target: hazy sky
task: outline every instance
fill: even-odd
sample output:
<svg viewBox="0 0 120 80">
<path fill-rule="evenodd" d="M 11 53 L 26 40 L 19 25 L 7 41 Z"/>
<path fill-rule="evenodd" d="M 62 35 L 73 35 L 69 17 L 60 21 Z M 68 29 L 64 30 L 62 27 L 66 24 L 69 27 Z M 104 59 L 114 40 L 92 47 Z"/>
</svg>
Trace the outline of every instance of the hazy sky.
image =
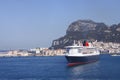
<svg viewBox="0 0 120 80">
<path fill-rule="evenodd" d="M 0 0 L 0 49 L 21 49 L 25 48 L 30 49 L 28 48 L 43 47 L 50 47 L 53 40 L 63 36 L 66 34 L 66 30 L 70 24 L 70 23 L 79 19 L 90 19 L 97 22 L 103 22 L 107 24 L 108 25 L 114 24 L 118 24 L 120 21 L 120 0 Z"/>
</svg>

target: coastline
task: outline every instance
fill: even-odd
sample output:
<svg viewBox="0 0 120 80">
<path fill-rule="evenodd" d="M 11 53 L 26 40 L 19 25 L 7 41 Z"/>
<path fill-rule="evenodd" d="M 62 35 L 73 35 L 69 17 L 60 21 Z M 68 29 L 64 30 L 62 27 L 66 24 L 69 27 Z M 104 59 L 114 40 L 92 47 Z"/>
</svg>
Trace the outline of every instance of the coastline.
<svg viewBox="0 0 120 80">
<path fill-rule="evenodd" d="M 11 50 L 7 52 L 0 52 L 0 57 L 19 57 L 24 56 L 22 57 L 33 56 L 64 56 L 65 54 L 64 55 L 65 50 L 63 49 L 51 50 L 47 48 L 42 49 L 40 48 L 35 48 L 37 49 L 32 50 L 34 49 L 28 50 Z"/>
<path fill-rule="evenodd" d="M 25 56 L 64 56 L 65 54 L 65 49 L 55 49 L 57 50 L 46 48 L 33 48 L 35 49 L 25 50 L 12 50 L 5 52 L 0 52 L 0 57 L 10 57 Z M 116 43 L 108 42 L 109 43 L 101 42 L 95 42 L 91 43 L 102 53 L 100 54 L 112 54 L 110 55 L 116 54 L 120 54 L 120 43 Z"/>
</svg>

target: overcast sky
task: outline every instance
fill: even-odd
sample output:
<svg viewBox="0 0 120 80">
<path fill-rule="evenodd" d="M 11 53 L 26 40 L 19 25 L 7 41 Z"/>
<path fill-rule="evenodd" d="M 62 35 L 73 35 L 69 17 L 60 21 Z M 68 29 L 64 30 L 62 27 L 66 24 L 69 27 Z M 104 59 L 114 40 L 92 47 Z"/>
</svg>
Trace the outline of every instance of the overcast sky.
<svg viewBox="0 0 120 80">
<path fill-rule="evenodd" d="M 79 19 L 90 19 L 96 22 L 103 22 L 108 25 L 117 24 L 120 22 L 120 0 L 0 0 L 0 49 L 26 49 L 40 47 L 50 47 L 53 40 L 63 36 L 66 34 L 66 30 L 70 24 L 71 23 Z"/>
</svg>

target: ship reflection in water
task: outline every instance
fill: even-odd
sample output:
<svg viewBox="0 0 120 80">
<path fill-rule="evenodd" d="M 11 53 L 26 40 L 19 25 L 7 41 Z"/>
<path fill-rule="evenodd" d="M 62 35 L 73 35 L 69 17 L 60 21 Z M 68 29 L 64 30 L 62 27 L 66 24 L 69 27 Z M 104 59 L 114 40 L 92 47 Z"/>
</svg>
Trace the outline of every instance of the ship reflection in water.
<svg viewBox="0 0 120 80">
<path fill-rule="evenodd" d="M 69 67 L 68 68 L 70 71 L 70 73 L 71 79 L 69 80 L 73 80 L 82 79 L 80 80 L 84 79 L 82 80 L 87 79 L 98 79 L 100 77 L 101 73 L 100 69 L 99 68 L 99 61 L 89 64 L 80 65 Z"/>
</svg>

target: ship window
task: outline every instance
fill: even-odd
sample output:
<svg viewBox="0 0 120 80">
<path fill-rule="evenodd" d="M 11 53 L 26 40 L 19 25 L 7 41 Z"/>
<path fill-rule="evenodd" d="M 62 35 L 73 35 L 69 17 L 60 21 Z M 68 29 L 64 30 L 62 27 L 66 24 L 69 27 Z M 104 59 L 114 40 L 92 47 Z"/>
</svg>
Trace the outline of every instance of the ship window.
<svg viewBox="0 0 120 80">
<path fill-rule="evenodd" d="M 78 49 L 78 53 L 81 53 L 81 49 Z"/>
<path fill-rule="evenodd" d="M 87 54 L 87 52 L 83 52 L 83 54 Z"/>
<path fill-rule="evenodd" d="M 91 49 L 93 48 L 89 49 L 86 49 L 87 52 L 91 54 L 95 52 L 95 49 Z"/>
</svg>

